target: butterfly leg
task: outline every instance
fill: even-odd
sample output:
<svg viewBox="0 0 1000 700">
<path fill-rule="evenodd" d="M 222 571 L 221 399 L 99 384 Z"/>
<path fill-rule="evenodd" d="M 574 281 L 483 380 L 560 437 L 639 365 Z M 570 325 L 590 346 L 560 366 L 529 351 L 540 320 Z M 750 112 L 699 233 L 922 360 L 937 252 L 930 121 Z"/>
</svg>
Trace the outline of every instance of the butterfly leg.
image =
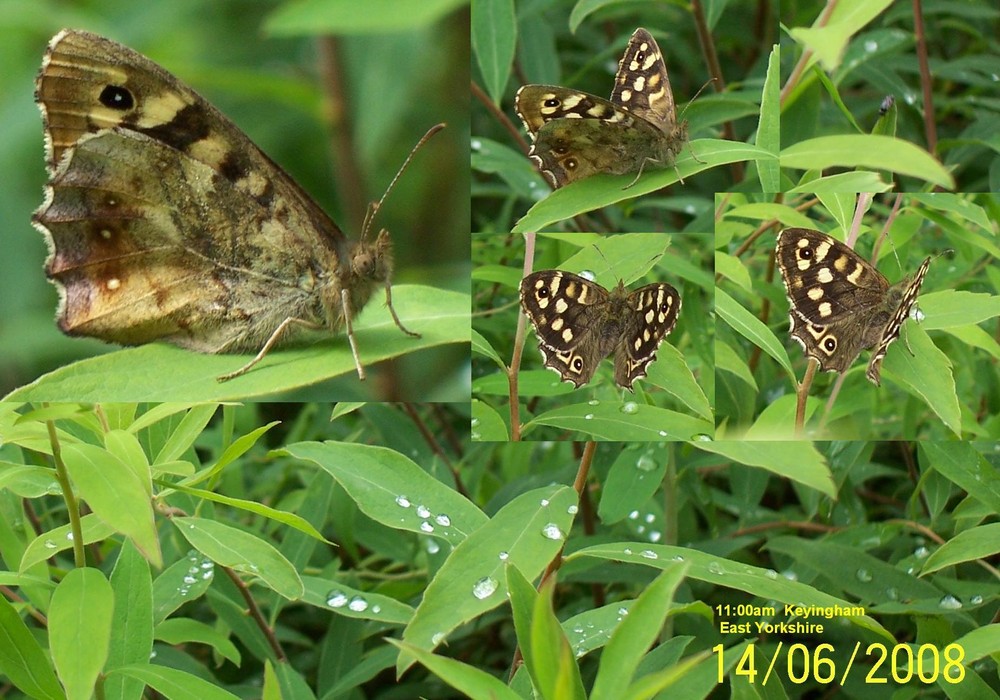
<svg viewBox="0 0 1000 700">
<path fill-rule="evenodd" d="M 411 331 L 403 326 L 391 302 L 391 284 L 387 279 L 385 287 L 386 299 L 386 304 L 397 327 L 406 334 L 412 337 L 421 337 L 420 333 Z"/>
<path fill-rule="evenodd" d="M 341 297 L 343 316 L 345 323 L 346 333 L 358 374 L 359 380 L 364 381 L 366 377 L 360 358 L 353 330 L 353 314 L 351 308 L 348 289 L 341 289 Z"/>
<path fill-rule="evenodd" d="M 228 381 L 236 377 L 243 375 L 260 362 L 277 342 L 287 329 L 293 325 L 298 325 L 314 330 L 322 327 L 313 322 L 295 317 L 289 317 L 282 321 L 271 335 L 256 356 L 236 371 L 217 377 L 217 381 L 222 382 Z"/>
</svg>

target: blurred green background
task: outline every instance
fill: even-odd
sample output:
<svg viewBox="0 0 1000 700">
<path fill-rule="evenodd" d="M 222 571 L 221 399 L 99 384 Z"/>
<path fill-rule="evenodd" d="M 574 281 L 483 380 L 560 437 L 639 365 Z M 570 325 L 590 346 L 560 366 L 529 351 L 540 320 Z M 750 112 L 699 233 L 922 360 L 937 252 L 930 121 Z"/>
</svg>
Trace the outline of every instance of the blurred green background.
<svg viewBox="0 0 1000 700">
<path fill-rule="evenodd" d="M 115 0 L 47 2 L 1 0 L 0 89 L 0 159 L 4 174 L 0 197 L 3 228 L 0 255 L 0 395 L 72 360 L 116 348 L 97 341 L 62 336 L 53 321 L 58 295 L 42 271 L 46 252 L 43 236 L 30 225 L 31 214 L 42 202 L 45 177 L 41 118 L 33 99 L 35 77 L 49 38 L 65 26 L 89 30 L 123 43 L 156 61 L 215 104 L 309 192 L 351 238 L 358 238 L 365 202 L 379 198 L 410 149 L 429 126 L 441 121 L 449 123 L 416 157 L 382 209 L 374 226 L 391 230 L 396 251 L 396 282 L 422 284 L 464 291 L 469 290 L 469 155 L 468 150 L 469 18 L 466 4 L 452 0 L 427 4 L 385 0 L 372 4 L 330 0 L 290 3 L 238 0 L 156 2 Z M 402 357 L 393 367 L 381 367 L 383 378 L 360 386 L 355 377 L 341 377 L 337 397 L 387 397 L 398 392 L 435 399 L 468 396 L 468 347 L 448 346 Z M 333 102 L 324 94 L 317 34 L 332 34 L 343 99 Z M 333 144 L 348 144 L 351 162 L 358 175 L 358 196 L 351 202 L 337 183 L 347 169 Z M 328 386 L 292 398 L 331 394 Z"/>
</svg>

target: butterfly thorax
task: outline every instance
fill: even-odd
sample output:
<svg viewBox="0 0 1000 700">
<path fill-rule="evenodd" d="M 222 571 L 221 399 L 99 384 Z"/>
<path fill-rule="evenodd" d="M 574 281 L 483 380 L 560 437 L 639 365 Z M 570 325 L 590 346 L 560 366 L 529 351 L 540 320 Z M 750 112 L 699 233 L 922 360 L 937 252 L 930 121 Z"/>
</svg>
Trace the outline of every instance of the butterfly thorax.
<svg viewBox="0 0 1000 700">
<path fill-rule="evenodd" d="M 348 241 L 344 245 L 337 274 L 328 277 L 320 295 L 323 301 L 325 324 L 332 331 L 338 330 L 344 323 L 344 309 L 342 299 L 342 290 L 348 289 L 348 300 L 352 317 L 356 316 L 370 299 L 376 287 L 382 286 L 391 278 L 393 263 L 391 243 L 388 233 L 384 228 L 374 242 L 366 240 Z"/>
</svg>

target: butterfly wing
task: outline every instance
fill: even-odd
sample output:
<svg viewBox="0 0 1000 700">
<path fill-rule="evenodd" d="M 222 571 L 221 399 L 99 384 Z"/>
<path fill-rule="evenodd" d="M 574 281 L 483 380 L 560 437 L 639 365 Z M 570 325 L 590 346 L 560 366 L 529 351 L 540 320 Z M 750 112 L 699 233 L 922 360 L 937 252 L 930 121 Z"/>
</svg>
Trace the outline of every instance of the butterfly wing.
<svg viewBox="0 0 1000 700">
<path fill-rule="evenodd" d="M 895 305 L 895 310 L 889 322 L 883 330 L 877 346 L 870 359 L 866 375 L 874 384 L 880 385 L 880 375 L 881 363 L 890 344 L 898 338 L 903 324 L 915 303 L 932 258 L 928 257 L 923 262 L 914 276 L 893 286 L 890 290 L 888 301 L 890 305 Z"/>
<path fill-rule="evenodd" d="M 563 381 L 570 381 L 578 388 L 590 381 L 599 363 L 607 353 L 602 347 L 595 333 L 596 322 L 608 304 L 609 294 L 603 287 L 572 273 L 556 270 L 545 270 L 529 274 L 521 281 L 520 298 L 522 308 L 534 327 L 545 366 L 558 372 Z"/>
<path fill-rule="evenodd" d="M 636 380 L 646 376 L 648 366 L 655 360 L 658 347 L 675 326 L 681 309 L 681 298 L 676 289 L 667 283 L 657 283 L 644 286 L 628 294 L 627 301 L 630 322 L 615 351 L 615 383 L 630 390 Z"/>
<path fill-rule="evenodd" d="M 667 134 L 672 133 L 677 125 L 675 104 L 664 59 L 656 41 L 647 30 L 638 27 L 631 37 L 619 65 L 611 98 L 611 102 L 648 121 Z"/>
</svg>

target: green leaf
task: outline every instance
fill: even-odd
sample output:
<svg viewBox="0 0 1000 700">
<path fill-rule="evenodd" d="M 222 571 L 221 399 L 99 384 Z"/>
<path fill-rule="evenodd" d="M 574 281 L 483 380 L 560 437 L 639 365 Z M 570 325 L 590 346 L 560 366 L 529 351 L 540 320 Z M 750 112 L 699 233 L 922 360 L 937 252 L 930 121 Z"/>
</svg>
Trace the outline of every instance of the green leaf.
<svg viewBox="0 0 1000 700">
<path fill-rule="evenodd" d="M 426 651 L 420 647 L 390 638 L 387 641 L 413 657 L 440 679 L 461 693 L 463 697 L 476 698 L 489 698 L 497 700 L 521 700 L 521 696 L 512 690 L 508 686 L 491 674 L 474 666 Z"/>
<path fill-rule="evenodd" d="M 623 449 L 613 462 L 607 475 L 604 479 L 598 511 L 601 522 L 609 525 L 621 521 L 640 504 L 646 503 L 661 486 L 668 462 L 671 457 L 670 450 L 662 444 L 651 443 L 647 445 L 631 445 Z"/>
<path fill-rule="evenodd" d="M 715 434 L 712 422 L 659 407 L 634 402 L 598 401 L 566 405 L 536 416 L 525 425 L 523 431 L 526 435 L 532 425 L 548 425 L 589 435 L 592 439 L 622 441 L 692 440 L 698 436 Z"/>
<path fill-rule="evenodd" d="M 141 681 L 170 700 L 240 700 L 239 696 L 221 688 L 218 684 L 208 681 L 186 672 L 164 666 L 148 664 L 135 664 L 114 669 L 110 674 L 121 674 Z"/>
<path fill-rule="evenodd" d="M 506 442 L 509 438 L 507 427 L 500 415 L 492 406 L 478 399 L 473 399 L 471 409 L 472 413 L 471 424 L 471 440 L 476 441 L 493 441 Z"/>
<path fill-rule="evenodd" d="M 265 30 L 277 36 L 336 34 L 378 34 L 391 32 L 410 31 L 433 24 L 459 8 L 467 4 L 469 0 L 429 0 L 413 3 L 401 3 L 396 0 L 366 0 L 365 12 L 359 12 L 357 2 L 353 0 L 300 0 L 283 4 L 265 21 Z"/>
<path fill-rule="evenodd" d="M 553 610 L 554 578 L 549 578 L 534 600 L 530 628 L 530 635 L 526 644 L 519 638 L 523 645 L 532 647 L 532 656 L 525 656 L 525 664 L 532 663 L 534 667 L 532 677 L 542 698 L 553 700 L 586 700 L 586 694 L 580 672 L 570 645 Z"/>
<path fill-rule="evenodd" d="M 45 700 L 63 700 L 65 697 L 46 654 L 13 606 L 8 601 L 6 597 L 0 596 L 0 673 L 13 685 L 30 697 Z"/>
<path fill-rule="evenodd" d="M 172 521 L 184 538 L 197 550 L 218 564 L 257 577 L 276 592 L 288 599 L 295 600 L 301 597 L 304 591 L 302 582 L 297 571 L 274 546 L 257 536 L 220 522 L 196 517 L 174 517 Z"/>
<path fill-rule="evenodd" d="M 12 392 L 5 400 L 106 402 L 113 401 L 183 401 L 244 400 L 291 390 L 343 375 L 356 375 L 356 369 L 346 337 L 341 334 L 306 346 L 272 351 L 248 373 L 226 382 L 218 382 L 216 377 L 240 368 L 251 358 L 246 355 L 205 355 L 158 343 L 113 352 L 79 361 L 44 375 L 34 382 Z M 393 289 L 393 303 L 401 320 L 407 328 L 421 334 L 419 338 L 407 336 L 396 327 L 387 309 L 373 300 L 355 323 L 355 334 L 362 362 L 366 367 L 383 360 L 446 344 L 469 344 L 471 302 L 468 294 L 415 285 L 395 285 Z"/>
<path fill-rule="evenodd" d="M 131 539 L 147 559 L 155 566 L 162 567 L 162 555 L 154 521 L 153 506 L 149 496 L 147 483 L 140 479 L 136 472 L 107 450 L 90 444 L 65 445 L 63 452 L 63 459 L 74 486 L 78 493 L 100 519 Z"/>
<path fill-rule="evenodd" d="M 390 528 L 443 538 L 456 545 L 488 521 L 487 516 L 463 496 L 440 482 L 407 457 L 389 448 L 334 442 L 303 442 L 290 445 L 275 452 L 313 463 L 333 476 L 366 515 Z M 426 508 L 429 514 L 421 515 L 421 508 Z"/>
<path fill-rule="evenodd" d="M 797 41 L 803 44 L 804 49 L 813 52 L 813 59 L 822 62 L 826 70 L 831 71 L 838 67 L 848 41 L 859 31 L 891 5 L 892 0 L 860 0 L 862 1 L 844 2 L 834 6 L 834 11 L 810 28 L 795 28 L 790 31 L 791 36 Z"/>
<path fill-rule="evenodd" d="M 756 140 L 756 145 L 774 155 L 774 160 L 760 159 L 757 164 L 758 176 L 763 192 L 777 192 L 781 190 L 780 169 L 777 160 L 780 150 L 780 55 L 778 45 L 774 45 L 769 55 L 766 75 L 762 93 Z"/>
<path fill-rule="evenodd" d="M 522 494 L 508 503 L 487 523 L 472 533 L 456 547 L 428 585 L 414 618 L 404 631 L 403 640 L 429 650 L 442 643 L 450 632 L 462 624 L 506 602 L 506 582 L 504 566 L 513 565 L 532 578 L 538 575 L 562 546 L 573 520 L 573 509 L 578 499 L 574 490 L 563 485 L 533 490 Z M 412 658 L 402 654 L 396 668 L 401 673 L 413 662 Z"/>
<path fill-rule="evenodd" d="M 359 589 L 340 581 L 312 576 L 304 576 L 305 592 L 302 601 L 331 612 L 351 618 L 373 621 L 386 624 L 405 625 L 412 619 L 414 612 L 412 607 L 387 595 Z"/>
<path fill-rule="evenodd" d="M 601 700 L 621 697 L 621 689 L 630 684 L 645 653 L 659 635 L 677 588 L 684 578 L 688 566 L 679 564 L 667 568 L 650 584 L 643 591 L 630 607 L 629 612 L 615 631 L 603 652 L 591 695 L 591 700 Z"/>
<path fill-rule="evenodd" d="M 227 659 L 236 666 L 240 666 L 241 655 L 239 650 L 226 634 L 202 622 L 188 618 L 176 617 L 164 621 L 157 625 L 155 631 L 155 636 L 157 640 L 173 645 L 180 645 L 190 643 L 198 643 L 210 646 L 214 652 Z"/>
<path fill-rule="evenodd" d="M 919 299 L 919 307 L 925 317 L 919 326 L 926 330 L 943 329 L 981 323 L 1000 316 L 1000 296 L 983 293 L 976 293 L 959 290 L 944 290 L 921 295 Z"/>
<path fill-rule="evenodd" d="M 473 0 L 472 4 L 471 41 L 472 47 L 486 86 L 486 90 L 495 104 L 499 104 L 507 83 L 513 61 L 517 40 L 517 27 L 513 0 Z"/>
<path fill-rule="evenodd" d="M 924 150 L 908 142 L 892 137 L 863 134 L 827 136 L 804 140 L 782 150 L 780 161 L 782 167 L 802 170 L 823 169 L 834 167 L 888 169 L 899 174 L 912 176 L 947 189 L 954 189 L 954 178 L 936 159 Z"/>
<path fill-rule="evenodd" d="M 907 323 L 903 330 L 905 341 L 895 343 L 889 348 L 882 365 L 882 379 L 884 384 L 887 377 L 902 386 L 910 393 L 920 399 L 938 415 L 946 426 L 957 436 L 961 436 L 961 409 L 950 359 L 931 340 L 927 333 L 917 324 Z"/>
<path fill-rule="evenodd" d="M 837 492 L 829 468 L 824 457 L 811 443 L 790 441 L 743 441 L 715 440 L 717 441 L 695 443 L 699 449 L 724 456 L 733 461 L 750 466 L 763 468 L 781 477 L 794 480 L 833 498 Z"/>
<path fill-rule="evenodd" d="M 960 533 L 945 543 L 926 560 L 922 569 L 922 576 L 950 566 L 977 559 L 986 559 L 1000 552 L 1000 523 L 991 523 L 969 529 Z"/>
<path fill-rule="evenodd" d="M 589 558 L 621 562 L 664 570 L 679 562 L 689 562 L 688 578 L 703 581 L 714 586 L 742 591 L 766 600 L 773 600 L 795 606 L 840 607 L 843 613 L 841 617 L 866 630 L 873 632 L 889 642 L 895 643 L 893 635 L 876 621 L 863 613 L 863 607 L 855 605 L 800 582 L 787 579 L 776 572 L 694 549 L 675 546 L 642 544 L 640 549 L 634 542 L 616 542 L 586 547 L 567 556 L 566 563 Z"/>
<path fill-rule="evenodd" d="M 788 356 L 783 346 L 772 331 L 755 316 L 741 306 L 736 300 L 723 290 L 716 289 L 716 309 L 719 317 L 738 333 L 763 350 L 774 359 L 786 370 L 793 384 L 796 380 Z"/>
<path fill-rule="evenodd" d="M 230 497 L 211 491 L 187 487 L 180 484 L 172 484 L 168 482 L 158 482 L 165 488 L 188 494 L 195 497 L 218 503 L 259 515 L 270 520 L 289 526 L 319 541 L 327 542 L 321 533 L 307 520 L 293 513 L 274 508 L 252 500 Z"/>
<path fill-rule="evenodd" d="M 43 533 L 36 538 L 26 547 L 19 566 L 20 571 L 26 571 L 36 564 L 52 557 L 59 552 L 72 548 L 73 544 L 71 524 L 66 524 Z M 80 526 L 83 534 L 84 544 L 91 544 L 108 538 L 116 532 L 115 528 L 102 520 L 94 513 L 89 513 L 81 518 Z"/>
<path fill-rule="evenodd" d="M 148 661 L 153 650 L 153 603 L 151 574 L 149 564 L 132 544 L 127 542 L 122 546 L 110 578 L 110 582 L 114 598 L 114 610 L 112 619 L 111 638 L 106 670 L 133 663 L 143 663 Z M 104 693 L 105 698 L 140 697 L 143 689 L 142 683 L 119 675 L 105 680 Z"/>
<path fill-rule="evenodd" d="M 90 700 L 95 691 L 95 684 L 108 656 L 111 633 L 114 598 L 112 588 L 101 571 L 91 568 L 78 568 L 70 571 L 57 586 L 53 594 L 48 612 L 49 646 L 52 659 L 68 700 Z"/>
<path fill-rule="evenodd" d="M 1000 512 L 1000 470 L 980 455 L 973 446 L 966 442 L 919 442 L 920 449 L 926 457 L 930 467 L 938 472 L 968 494 L 973 500 L 978 501 L 994 513 Z"/>
<path fill-rule="evenodd" d="M 688 150 L 676 161 L 676 168 L 650 169 L 645 172 L 636 184 L 624 190 L 635 178 L 635 174 L 615 175 L 599 174 L 564 186 L 533 206 L 513 227 L 513 233 L 545 230 L 555 223 L 589 211 L 654 192 L 678 181 L 677 171 L 685 178 L 715 166 L 750 160 L 770 160 L 775 157 L 762 148 L 732 141 L 709 139 L 699 139 L 691 143 L 692 148 L 702 162 L 696 161 Z"/>
</svg>

